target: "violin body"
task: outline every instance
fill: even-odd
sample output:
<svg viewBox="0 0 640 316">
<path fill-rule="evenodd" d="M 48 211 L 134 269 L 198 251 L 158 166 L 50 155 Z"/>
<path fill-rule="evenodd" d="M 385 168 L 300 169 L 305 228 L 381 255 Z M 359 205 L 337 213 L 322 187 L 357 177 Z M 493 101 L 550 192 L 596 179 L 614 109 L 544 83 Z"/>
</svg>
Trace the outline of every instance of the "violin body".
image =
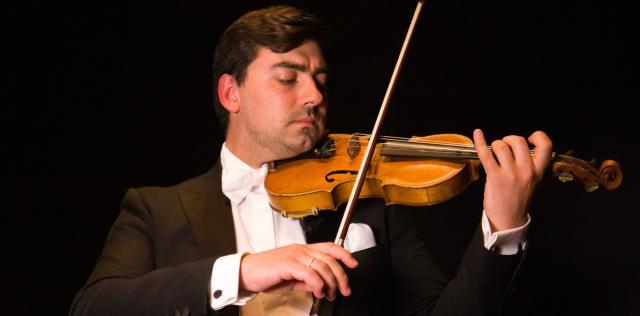
<svg viewBox="0 0 640 316">
<path fill-rule="evenodd" d="M 360 145 L 369 139 L 345 134 L 332 134 L 328 136 L 332 147 L 331 155 L 325 158 L 293 159 L 271 169 L 265 181 L 265 187 L 269 195 L 272 207 L 288 217 L 300 218 L 310 215 L 316 215 L 319 210 L 334 210 L 348 200 L 360 165 L 363 158 L 364 150 L 360 150 Z M 386 204 L 400 204 L 414 206 L 436 204 L 449 199 L 462 192 L 470 183 L 478 178 L 479 161 L 460 159 L 444 159 L 385 155 L 383 150 L 384 142 L 377 145 L 360 194 L 360 198 L 383 198 Z M 472 144 L 471 140 L 465 136 L 454 134 L 443 134 L 421 137 L 413 137 L 411 141 L 421 141 Z"/>
</svg>

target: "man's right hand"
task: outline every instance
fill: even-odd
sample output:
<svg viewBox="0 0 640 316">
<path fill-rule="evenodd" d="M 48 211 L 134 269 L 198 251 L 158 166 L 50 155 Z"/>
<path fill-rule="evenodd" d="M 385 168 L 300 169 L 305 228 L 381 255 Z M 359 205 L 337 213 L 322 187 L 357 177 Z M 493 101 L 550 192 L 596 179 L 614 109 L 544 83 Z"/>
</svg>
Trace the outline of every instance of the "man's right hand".
<svg viewBox="0 0 640 316">
<path fill-rule="evenodd" d="M 347 276 L 338 261 L 342 261 L 349 268 L 356 268 L 358 263 L 348 251 L 330 242 L 310 244 L 305 245 L 295 244 L 259 253 L 245 255 L 241 260 L 239 285 L 241 289 L 253 292 L 282 293 L 294 291 L 304 291 L 311 292 L 318 298 L 324 298 L 326 293 L 328 301 L 334 301 L 337 288 L 344 297 L 351 294 Z"/>
</svg>

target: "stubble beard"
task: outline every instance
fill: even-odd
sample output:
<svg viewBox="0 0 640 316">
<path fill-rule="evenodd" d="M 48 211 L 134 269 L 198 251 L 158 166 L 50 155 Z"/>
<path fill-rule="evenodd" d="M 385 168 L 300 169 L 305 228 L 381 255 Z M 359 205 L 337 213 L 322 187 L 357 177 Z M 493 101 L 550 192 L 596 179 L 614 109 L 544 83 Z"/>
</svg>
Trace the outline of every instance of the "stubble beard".
<svg viewBox="0 0 640 316">
<path fill-rule="evenodd" d="M 261 144 L 259 145 L 273 154 L 273 160 L 285 159 L 296 156 L 312 149 L 315 144 L 322 136 L 325 124 L 325 117 L 317 117 L 318 122 L 309 127 L 304 127 L 299 130 L 289 131 L 295 123 L 291 120 L 283 129 L 276 131 L 259 131 L 255 129 L 249 129 L 248 132 L 255 144 Z M 294 135 L 289 135 L 294 132 Z"/>
</svg>

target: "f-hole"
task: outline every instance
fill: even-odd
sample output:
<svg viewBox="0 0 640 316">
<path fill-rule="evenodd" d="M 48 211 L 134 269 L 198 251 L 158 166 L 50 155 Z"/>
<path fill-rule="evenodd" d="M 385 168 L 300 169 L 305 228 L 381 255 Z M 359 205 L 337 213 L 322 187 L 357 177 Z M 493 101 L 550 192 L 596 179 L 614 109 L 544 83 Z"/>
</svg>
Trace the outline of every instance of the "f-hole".
<svg viewBox="0 0 640 316">
<path fill-rule="evenodd" d="M 358 171 L 359 170 L 336 170 L 330 172 L 325 175 L 325 179 L 327 182 L 331 182 L 335 181 L 335 179 L 330 177 L 333 175 L 338 174 L 357 175 Z"/>
</svg>

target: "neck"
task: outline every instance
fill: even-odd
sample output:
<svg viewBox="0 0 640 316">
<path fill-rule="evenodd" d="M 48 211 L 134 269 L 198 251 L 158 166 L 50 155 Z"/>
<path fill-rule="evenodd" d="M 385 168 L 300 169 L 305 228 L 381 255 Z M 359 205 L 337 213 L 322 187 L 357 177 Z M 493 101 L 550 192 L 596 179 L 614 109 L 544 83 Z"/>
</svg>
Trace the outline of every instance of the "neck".
<svg viewBox="0 0 640 316">
<path fill-rule="evenodd" d="M 245 145 L 240 144 L 242 143 L 235 142 L 231 139 L 227 138 L 225 141 L 226 147 L 237 157 L 242 161 L 253 168 L 258 168 L 264 163 L 269 161 L 265 160 L 259 158 L 255 155 L 251 153 L 252 152 L 244 149 L 246 149 Z"/>
<path fill-rule="evenodd" d="M 258 168 L 263 164 L 274 160 L 269 153 L 258 144 L 256 144 L 248 137 L 242 137 L 246 133 L 239 133 L 236 129 L 238 128 L 230 122 L 227 132 L 225 142 L 228 149 L 237 157 L 245 163 L 253 168 Z"/>
</svg>

